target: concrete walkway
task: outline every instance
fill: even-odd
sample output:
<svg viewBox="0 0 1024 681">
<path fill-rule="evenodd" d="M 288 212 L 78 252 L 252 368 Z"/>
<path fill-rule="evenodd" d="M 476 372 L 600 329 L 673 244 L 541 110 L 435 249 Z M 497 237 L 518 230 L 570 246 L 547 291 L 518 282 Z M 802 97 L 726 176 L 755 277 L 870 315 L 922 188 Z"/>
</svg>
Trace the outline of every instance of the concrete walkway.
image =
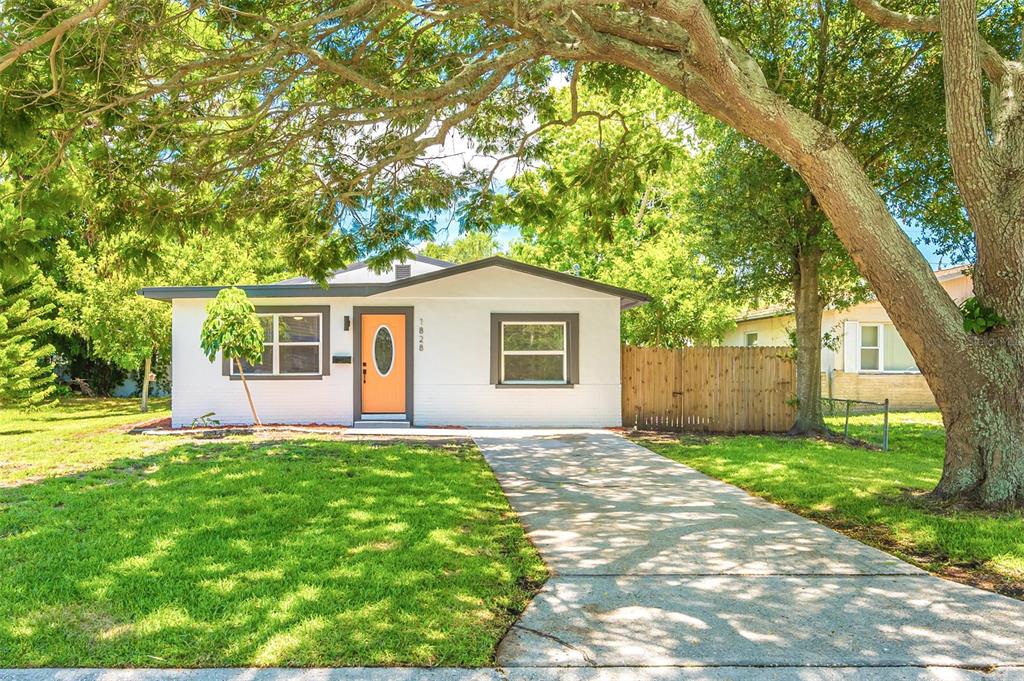
<svg viewBox="0 0 1024 681">
<path fill-rule="evenodd" d="M 478 430 L 472 433 L 510 500 L 554 574 L 500 644 L 497 663 L 510 671 L 562 668 L 558 678 L 596 678 L 594 668 L 607 668 L 600 678 L 648 678 L 767 679 L 1024 679 L 1024 602 L 936 578 L 908 564 L 671 461 L 608 431 L 585 431 L 570 433 Z"/>
</svg>

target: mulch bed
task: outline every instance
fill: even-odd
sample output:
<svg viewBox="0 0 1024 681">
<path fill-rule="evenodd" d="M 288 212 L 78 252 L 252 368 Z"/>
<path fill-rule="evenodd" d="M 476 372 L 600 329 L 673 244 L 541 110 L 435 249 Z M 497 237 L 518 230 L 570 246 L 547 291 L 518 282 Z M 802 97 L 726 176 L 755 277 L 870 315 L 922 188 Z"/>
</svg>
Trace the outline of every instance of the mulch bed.
<svg viewBox="0 0 1024 681">
<path fill-rule="evenodd" d="M 363 433 L 358 429 L 344 426 L 321 424 L 264 424 L 260 427 L 244 425 L 228 425 L 185 427 L 173 428 L 169 417 L 141 422 L 122 427 L 123 431 L 134 435 L 157 436 L 177 436 L 201 439 L 220 439 L 231 436 L 257 435 L 269 439 L 283 439 L 300 435 L 332 436 L 352 440 L 385 444 L 407 442 L 427 443 L 435 445 L 456 444 L 462 443 L 469 438 L 468 429 L 462 426 L 430 426 L 431 429 L 439 429 L 464 431 L 466 435 L 460 434 L 447 434 L 439 435 L 416 433 L 414 428 L 409 433 L 382 435 L 369 432 Z"/>
<path fill-rule="evenodd" d="M 317 424 L 264 424 L 260 427 L 244 425 L 227 425 L 184 427 L 172 428 L 171 419 L 167 418 L 130 425 L 124 428 L 129 434 L 165 436 L 191 436 L 203 438 L 218 438 L 230 435 L 249 435 L 258 433 L 267 435 L 304 433 L 312 434 L 340 435 L 351 429 L 344 426 Z"/>
</svg>

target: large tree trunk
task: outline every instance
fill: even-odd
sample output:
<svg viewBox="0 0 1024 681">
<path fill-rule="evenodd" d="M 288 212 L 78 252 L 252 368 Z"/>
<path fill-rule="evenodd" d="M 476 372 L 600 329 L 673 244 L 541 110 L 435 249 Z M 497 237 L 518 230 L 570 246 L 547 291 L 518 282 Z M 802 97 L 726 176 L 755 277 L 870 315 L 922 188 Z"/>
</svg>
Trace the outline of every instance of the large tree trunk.
<svg viewBox="0 0 1024 681">
<path fill-rule="evenodd" d="M 1017 100 L 999 105 L 1006 114 L 994 140 L 1003 140 L 1003 152 L 993 155 L 979 114 L 980 77 L 975 43 L 950 51 L 949 31 L 943 28 L 946 74 L 948 133 L 958 183 L 977 236 L 978 256 L 975 284 L 980 299 L 1011 321 L 1008 329 L 978 337 L 965 332 L 960 311 L 934 275 L 924 257 L 902 229 L 856 158 L 832 130 L 773 93 L 756 63 L 731 42 L 723 40 L 703 2 L 666 2 L 644 7 L 687 31 L 682 60 L 617 38 L 583 37 L 597 46 L 596 57 L 641 71 L 695 103 L 698 107 L 765 146 L 801 175 L 915 358 L 941 409 L 948 433 L 946 464 L 936 495 L 1003 507 L 1024 504 L 1024 368 L 1024 216 L 1019 215 L 1024 194 L 1024 115 Z M 968 25 L 961 32 L 976 36 L 975 5 L 968 0 L 945 0 L 941 5 L 944 24 L 952 18 Z M 1002 96 L 1008 101 L 1024 90 L 1024 75 L 1009 72 L 1019 87 L 1002 87 Z M 958 73 L 969 73 L 972 81 L 964 84 Z M 1004 202 L 1004 210 L 993 209 L 996 201 Z M 961 99 L 960 87 L 971 91 Z"/>
<path fill-rule="evenodd" d="M 821 317 L 823 307 L 819 284 L 819 267 L 822 255 L 819 249 L 812 246 L 803 249 L 796 256 L 796 276 L 794 282 L 794 307 L 796 327 L 797 409 L 796 419 L 789 433 L 804 435 L 827 433 L 821 405 Z"/>
<path fill-rule="evenodd" d="M 977 298 L 1009 321 L 1007 325 L 980 335 L 965 332 L 961 313 L 904 233 L 886 224 L 892 218 L 849 153 L 838 146 L 823 152 L 789 156 L 813 192 L 907 345 L 937 400 L 947 431 L 946 455 L 942 479 L 935 491 L 936 497 L 994 508 L 1024 506 L 1024 285 L 1024 216 L 1016 216 L 1020 204 L 1007 197 L 1001 211 L 988 206 L 992 213 L 971 217 L 978 234 L 978 263 L 973 273 Z"/>
<path fill-rule="evenodd" d="M 1017 339 L 1016 352 L 989 350 L 986 354 L 992 355 L 988 374 L 966 377 L 968 389 L 958 395 L 943 395 L 940 402 L 947 439 L 943 475 L 934 493 L 937 498 L 965 500 L 989 507 L 1008 507 L 1024 505 L 1024 383 L 1024 339 Z M 987 339 L 979 338 L 979 343 Z"/>
</svg>

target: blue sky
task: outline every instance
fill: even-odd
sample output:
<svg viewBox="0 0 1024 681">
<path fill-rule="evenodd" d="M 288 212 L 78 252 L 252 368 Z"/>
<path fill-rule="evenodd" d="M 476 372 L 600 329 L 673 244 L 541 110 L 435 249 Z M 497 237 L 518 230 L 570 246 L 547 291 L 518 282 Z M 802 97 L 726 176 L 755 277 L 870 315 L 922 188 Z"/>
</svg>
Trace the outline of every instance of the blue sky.
<svg viewBox="0 0 1024 681">
<path fill-rule="evenodd" d="M 904 225 L 904 230 L 911 238 L 934 270 L 962 263 L 951 260 L 948 256 L 944 259 L 937 255 L 933 247 L 922 243 L 922 234 L 920 228 L 912 226 Z M 446 222 L 442 225 L 439 220 L 435 241 L 449 243 L 457 238 L 459 234 L 457 222 Z M 507 227 L 501 229 L 495 236 L 500 245 L 504 249 L 519 236 L 518 229 L 514 227 Z"/>
<path fill-rule="evenodd" d="M 903 224 L 903 229 L 908 234 L 929 263 L 933 269 L 947 268 L 952 266 L 964 263 L 948 255 L 943 257 L 936 254 L 934 247 L 926 244 L 922 243 L 922 231 L 919 227 Z"/>
</svg>

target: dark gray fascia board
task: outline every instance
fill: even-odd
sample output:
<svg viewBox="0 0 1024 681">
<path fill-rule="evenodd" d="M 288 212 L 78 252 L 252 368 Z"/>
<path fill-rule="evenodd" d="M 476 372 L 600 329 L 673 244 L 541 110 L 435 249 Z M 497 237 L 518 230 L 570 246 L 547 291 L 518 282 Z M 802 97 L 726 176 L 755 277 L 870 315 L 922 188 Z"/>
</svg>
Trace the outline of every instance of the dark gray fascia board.
<svg viewBox="0 0 1024 681">
<path fill-rule="evenodd" d="M 265 284 L 237 286 L 250 297 L 256 298 L 317 297 L 368 297 L 383 290 L 384 284 L 331 284 L 324 288 L 316 284 Z M 229 286 L 180 286 L 178 287 L 145 287 L 138 290 L 139 294 L 145 297 L 158 300 L 170 300 L 182 298 L 215 298 L 218 292 Z"/>
<path fill-rule="evenodd" d="M 627 309 L 650 301 L 650 297 L 645 294 L 627 289 L 524 263 L 499 256 L 493 256 L 479 260 L 458 265 L 393 282 L 383 283 L 383 289 L 377 293 L 399 289 L 489 267 L 496 266 L 599 292 L 618 297 L 622 302 L 622 309 Z"/>
<path fill-rule="evenodd" d="M 650 297 L 642 293 L 512 260 L 499 256 L 487 258 L 438 270 L 397 281 L 367 284 L 329 284 L 326 289 L 316 284 L 271 284 L 239 286 L 250 297 L 366 297 L 489 267 L 495 266 L 615 296 L 620 298 L 620 308 L 624 310 L 649 302 Z M 225 286 L 184 286 L 180 287 L 144 287 L 137 292 L 141 295 L 158 300 L 172 300 L 178 298 L 213 298 Z"/>
</svg>

